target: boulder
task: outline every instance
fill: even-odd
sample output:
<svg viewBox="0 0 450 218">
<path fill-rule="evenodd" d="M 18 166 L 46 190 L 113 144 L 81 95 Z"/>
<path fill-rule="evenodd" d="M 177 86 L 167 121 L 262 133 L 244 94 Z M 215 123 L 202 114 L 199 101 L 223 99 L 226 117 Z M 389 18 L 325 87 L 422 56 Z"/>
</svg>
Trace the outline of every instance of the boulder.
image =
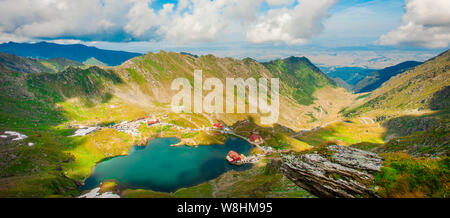
<svg viewBox="0 0 450 218">
<path fill-rule="evenodd" d="M 378 197 L 375 192 L 368 187 L 373 179 L 372 173 L 380 171 L 382 165 L 383 159 L 375 153 L 365 151 L 350 147 L 333 145 L 329 145 L 319 152 L 308 153 L 299 155 L 289 154 L 285 155 L 281 155 L 282 160 L 281 170 L 285 176 L 299 186 L 317 197 L 330 198 L 348 198 L 363 197 L 367 198 L 372 197 Z"/>
</svg>

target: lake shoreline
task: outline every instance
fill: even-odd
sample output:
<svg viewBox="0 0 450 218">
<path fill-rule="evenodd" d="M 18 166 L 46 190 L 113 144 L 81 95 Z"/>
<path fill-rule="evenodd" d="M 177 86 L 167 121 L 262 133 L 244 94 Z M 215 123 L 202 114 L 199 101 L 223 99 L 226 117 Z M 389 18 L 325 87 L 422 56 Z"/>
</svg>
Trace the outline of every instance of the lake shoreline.
<svg viewBox="0 0 450 218">
<path fill-rule="evenodd" d="M 182 138 L 176 137 L 152 137 L 147 140 L 147 143 L 142 143 L 132 146 L 127 155 L 121 155 L 105 158 L 97 162 L 88 178 L 83 181 L 83 186 L 79 188 L 84 192 L 98 186 L 109 179 L 104 180 L 97 176 L 98 167 L 102 168 L 105 165 L 112 164 L 107 162 L 122 161 L 115 158 L 126 159 L 134 159 L 130 156 L 142 155 L 139 153 L 147 152 L 156 153 L 160 150 L 150 151 L 146 148 L 154 143 L 155 149 L 161 149 L 161 147 L 167 147 L 163 153 L 165 159 L 171 159 L 168 163 L 173 163 L 181 162 L 179 166 L 175 166 L 175 172 L 182 173 L 183 167 L 189 166 L 193 164 L 194 167 L 199 167 L 199 171 L 190 176 L 183 179 L 187 181 L 180 181 L 180 187 L 174 190 L 164 191 L 170 189 L 166 187 L 154 188 L 145 187 L 147 185 L 142 185 L 142 181 L 147 182 L 147 180 L 139 180 L 141 184 L 132 184 L 132 177 L 137 177 L 142 176 L 150 181 L 154 179 L 146 174 L 155 174 L 157 178 L 159 176 L 153 172 L 159 170 L 148 166 L 153 164 L 143 164 L 139 165 L 136 173 L 130 178 L 125 177 L 121 178 L 110 178 L 117 181 L 123 187 L 129 189 L 140 189 L 166 193 L 173 193 L 182 188 L 187 188 L 204 183 L 217 177 L 230 170 L 245 170 L 249 167 L 241 167 L 234 169 L 225 159 L 226 154 L 229 150 L 240 149 L 246 153 L 251 153 L 253 146 L 246 141 L 233 136 L 228 136 L 226 142 L 222 144 L 214 144 L 191 146 L 184 144 Z M 124 174 L 128 173 L 126 168 L 120 171 L 122 164 L 113 169 Z M 181 150 L 185 152 L 182 152 L 183 156 L 176 155 L 166 156 L 172 152 Z M 138 171 L 142 168 L 153 168 L 148 173 Z M 162 145 L 159 143 L 167 143 L 168 140 L 176 140 L 176 142 L 172 141 L 170 143 Z M 215 155 L 207 155 L 208 151 L 216 153 Z M 192 164 L 182 163 L 187 161 L 194 161 Z M 228 144 L 227 148 L 222 146 Z M 175 147 L 177 150 L 170 150 Z M 153 183 L 148 186 L 155 186 Z M 222 162 L 227 163 L 224 166 Z M 169 180 L 170 181 L 179 181 L 175 180 Z M 217 152 L 221 154 L 219 156 Z M 143 161 L 139 159 L 137 161 Z M 213 161 L 211 165 L 210 161 Z M 100 173 L 99 175 L 104 175 Z"/>
</svg>

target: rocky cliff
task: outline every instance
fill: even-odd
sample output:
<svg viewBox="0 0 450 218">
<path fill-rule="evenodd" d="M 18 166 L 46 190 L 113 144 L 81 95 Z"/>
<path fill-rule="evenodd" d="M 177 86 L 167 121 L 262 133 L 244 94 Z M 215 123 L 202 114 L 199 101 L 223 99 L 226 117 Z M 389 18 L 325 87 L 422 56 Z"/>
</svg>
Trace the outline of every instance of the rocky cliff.
<svg viewBox="0 0 450 218">
<path fill-rule="evenodd" d="M 282 156 L 282 163 L 281 170 L 285 176 L 301 187 L 317 197 L 331 198 L 340 197 L 344 198 L 367 197 L 379 197 L 370 188 L 368 184 L 372 181 L 373 177 L 372 173 L 380 170 L 383 159 L 376 154 L 350 147 L 331 145 L 318 151 L 297 156 L 292 154 Z"/>
</svg>

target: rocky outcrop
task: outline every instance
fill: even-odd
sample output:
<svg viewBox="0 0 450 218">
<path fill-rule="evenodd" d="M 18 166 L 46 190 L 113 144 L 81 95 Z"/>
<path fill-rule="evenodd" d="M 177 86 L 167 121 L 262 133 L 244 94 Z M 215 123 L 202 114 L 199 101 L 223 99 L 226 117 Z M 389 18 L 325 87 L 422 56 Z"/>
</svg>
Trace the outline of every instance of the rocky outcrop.
<svg viewBox="0 0 450 218">
<path fill-rule="evenodd" d="M 332 198 L 340 197 L 343 198 L 368 197 L 379 197 L 367 186 L 373 178 L 372 172 L 380 171 L 383 159 L 376 154 L 350 147 L 331 145 L 320 151 L 297 156 L 292 154 L 286 155 L 282 155 L 282 161 L 281 170 L 285 176 L 296 184 L 317 197 Z"/>
</svg>

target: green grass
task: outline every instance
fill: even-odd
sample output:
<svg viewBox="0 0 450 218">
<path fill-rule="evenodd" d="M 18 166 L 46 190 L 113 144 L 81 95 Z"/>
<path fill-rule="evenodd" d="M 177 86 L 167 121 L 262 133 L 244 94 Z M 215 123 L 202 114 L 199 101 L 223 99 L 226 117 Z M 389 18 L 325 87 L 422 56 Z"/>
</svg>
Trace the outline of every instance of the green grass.
<svg viewBox="0 0 450 218">
<path fill-rule="evenodd" d="M 385 131 L 375 126 L 367 126 L 359 124 L 351 123 L 337 122 L 329 125 L 316 131 L 310 132 L 306 132 L 296 138 L 310 145 L 317 146 L 322 145 L 326 143 L 332 142 L 339 145 L 349 145 L 361 143 L 368 143 L 380 145 L 380 144 L 384 144 L 383 136 Z"/>
<path fill-rule="evenodd" d="M 361 95 L 356 98 L 356 100 L 362 99 L 367 97 L 371 95 L 371 93 L 366 94 L 362 95 Z"/>
<path fill-rule="evenodd" d="M 335 82 L 330 79 L 323 74 L 320 70 L 314 67 L 307 59 L 291 57 L 286 59 L 273 61 L 272 62 L 264 63 L 264 66 L 272 73 L 274 77 L 278 77 L 282 82 L 286 83 L 289 87 L 285 90 L 281 90 L 282 94 L 286 94 L 296 100 L 300 104 L 304 105 L 308 105 L 312 104 L 315 99 L 313 95 L 316 90 L 321 88 L 325 86 L 331 86 L 336 87 Z"/>
<path fill-rule="evenodd" d="M 403 153 L 386 153 L 381 155 L 385 159 L 382 170 L 375 175 L 375 184 L 380 187 L 378 191 L 379 194 L 384 197 L 442 197 L 446 198 L 449 194 L 449 166 L 450 162 L 448 157 L 440 159 L 420 158 L 415 158 Z"/>
<path fill-rule="evenodd" d="M 172 194 L 168 193 L 157 192 L 149 190 L 137 189 L 138 190 L 126 189 L 128 190 L 124 190 L 121 194 L 121 198 L 171 198 L 173 197 Z"/>
<path fill-rule="evenodd" d="M 127 70 L 129 73 L 131 77 L 137 84 L 141 85 L 147 82 L 145 78 L 134 69 L 127 68 Z"/>
<path fill-rule="evenodd" d="M 266 167 L 258 167 L 256 166 L 249 170 L 240 172 L 230 171 L 215 180 L 213 182 L 218 189 L 216 189 L 216 197 L 251 197 L 255 198 L 272 197 L 280 198 L 287 197 L 298 198 L 313 197 L 313 196 L 296 185 L 284 176 L 277 170 L 270 170 Z"/>
<path fill-rule="evenodd" d="M 208 183 L 204 183 L 193 187 L 186 188 L 182 188 L 176 191 L 173 195 L 174 197 L 181 198 L 211 198 L 212 196 L 213 188 L 212 184 Z"/>
</svg>

